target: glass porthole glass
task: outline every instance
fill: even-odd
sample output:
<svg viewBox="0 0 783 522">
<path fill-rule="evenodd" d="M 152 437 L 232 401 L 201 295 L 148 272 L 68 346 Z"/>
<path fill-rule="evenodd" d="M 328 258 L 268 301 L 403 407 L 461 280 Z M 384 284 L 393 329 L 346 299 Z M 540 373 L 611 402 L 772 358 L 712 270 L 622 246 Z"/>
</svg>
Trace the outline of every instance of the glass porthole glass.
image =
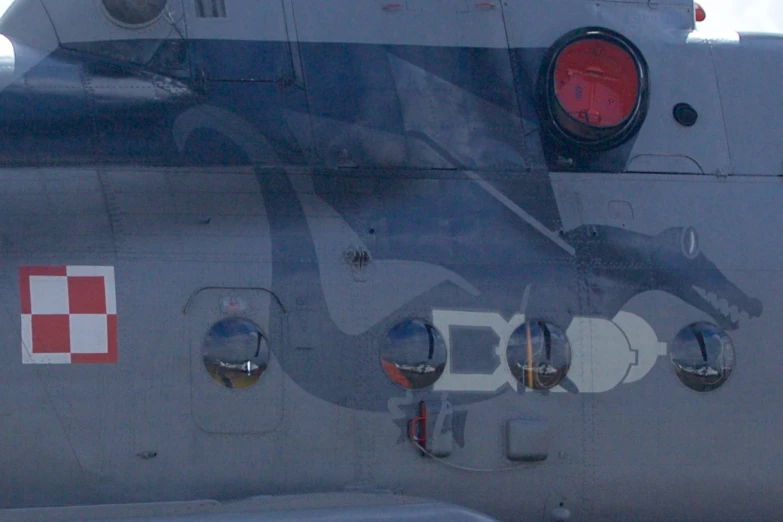
<svg viewBox="0 0 783 522">
<path fill-rule="evenodd" d="M 256 324 L 246 319 L 239 317 L 228 317 L 214 324 L 207 333 L 204 339 L 202 347 L 202 356 L 205 367 L 210 376 L 217 382 L 228 388 L 237 389 L 246 388 L 256 383 L 266 369 L 269 362 L 270 354 L 266 338 Z"/>
<path fill-rule="evenodd" d="M 120 25 L 135 27 L 144 26 L 153 22 L 162 14 L 167 4 L 167 0 L 102 0 L 103 6 L 110 19 Z"/>
<path fill-rule="evenodd" d="M 734 368 L 735 358 L 733 343 L 726 333 L 719 327 L 706 323 L 695 323 L 681 330 L 671 344 L 669 358 L 678 379 L 690 389 L 701 392 L 711 391 L 723 385 L 730 376 Z"/>
<path fill-rule="evenodd" d="M 445 343 L 441 335 L 432 325 L 420 320 L 406 320 L 391 328 L 382 342 L 381 349 L 381 363 L 386 374 L 393 382 L 407 389 L 420 389 L 434 384 L 444 371 L 447 357 Z"/>
<path fill-rule="evenodd" d="M 555 80 L 554 85 L 556 99 L 568 116 L 589 127 L 612 127 L 622 124 L 632 115 L 640 94 L 638 65 L 629 51 L 613 42 L 598 38 L 586 38 L 572 43 L 560 52 L 556 61 L 554 72 Z"/>
<path fill-rule="evenodd" d="M 512 373 L 519 383 L 530 389 L 539 390 L 548 390 L 558 385 L 567 375 L 571 362 L 571 349 L 565 333 L 557 327 L 543 321 L 535 320 L 528 320 L 513 332 L 508 345 L 507 355 L 508 363 Z"/>
</svg>

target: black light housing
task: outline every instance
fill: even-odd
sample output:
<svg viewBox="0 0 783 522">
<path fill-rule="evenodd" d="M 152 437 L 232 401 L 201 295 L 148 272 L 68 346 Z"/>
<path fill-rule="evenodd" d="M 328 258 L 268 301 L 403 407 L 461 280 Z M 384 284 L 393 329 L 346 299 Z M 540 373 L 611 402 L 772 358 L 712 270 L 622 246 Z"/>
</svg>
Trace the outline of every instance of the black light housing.
<svg viewBox="0 0 783 522">
<path fill-rule="evenodd" d="M 102 0 L 102 4 L 108 17 L 114 22 L 119 25 L 131 28 L 136 28 L 145 26 L 157 20 L 162 14 L 167 4 L 167 0 Z"/>
</svg>

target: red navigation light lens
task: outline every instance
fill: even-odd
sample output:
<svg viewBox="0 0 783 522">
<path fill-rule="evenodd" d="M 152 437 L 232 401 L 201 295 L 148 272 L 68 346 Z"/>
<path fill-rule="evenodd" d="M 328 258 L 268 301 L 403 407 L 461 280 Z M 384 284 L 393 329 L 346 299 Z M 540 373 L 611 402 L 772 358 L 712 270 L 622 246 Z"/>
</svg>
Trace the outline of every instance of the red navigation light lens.
<svg viewBox="0 0 783 522">
<path fill-rule="evenodd" d="M 574 119 L 589 126 L 601 128 L 617 126 L 626 121 L 634 112 L 640 92 L 637 64 L 628 51 L 606 40 L 589 38 L 570 44 L 559 54 L 554 71 L 555 87 L 557 100 L 565 112 Z"/>
</svg>

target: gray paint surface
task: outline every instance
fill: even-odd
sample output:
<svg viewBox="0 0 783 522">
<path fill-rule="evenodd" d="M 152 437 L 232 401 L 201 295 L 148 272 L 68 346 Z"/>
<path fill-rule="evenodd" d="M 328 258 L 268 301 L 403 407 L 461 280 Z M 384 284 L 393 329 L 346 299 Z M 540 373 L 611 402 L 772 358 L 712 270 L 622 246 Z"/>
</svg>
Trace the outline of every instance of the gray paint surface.
<svg viewBox="0 0 783 522">
<path fill-rule="evenodd" d="M 268 0 L 268 9 L 248 0 L 226 0 L 226 19 L 196 19 L 193 1 L 171 0 L 169 13 L 150 26 L 134 30 L 110 23 L 94 0 L 61 4 L 53 0 L 18 0 L 0 24 L 13 49 L 14 68 L 0 70 L 0 164 L 0 382 L 6 383 L 0 396 L 0 520 L 101 520 L 62 506 L 151 503 L 149 510 L 124 504 L 105 517 L 146 520 L 177 514 L 159 503 L 281 495 L 278 514 L 230 515 L 242 520 L 297 518 L 299 507 L 318 507 L 315 517 L 479 517 L 451 505 L 460 505 L 502 520 L 554 520 L 556 508 L 568 509 L 572 520 L 770 520 L 783 510 L 775 435 L 783 422 L 774 391 L 780 360 L 774 337 L 781 320 L 779 148 L 777 102 L 779 39 L 733 35 L 709 38 L 693 32 L 692 2 L 467 2 L 452 0 L 405 3 L 403 7 L 363 1 Z M 535 84 L 544 52 L 560 35 L 586 25 L 618 30 L 638 46 L 650 66 L 650 111 L 637 136 L 613 151 L 556 158 L 539 119 Z M 119 330 L 117 365 L 22 365 L 19 266 L 114 266 Z M 230 314 L 219 307 L 224 298 L 240 298 L 269 341 L 272 362 L 256 386 L 227 390 L 211 380 L 201 364 L 201 341 L 214 322 Z M 385 375 L 379 349 L 391 327 L 410 318 L 435 323 L 448 343 L 447 371 L 431 388 L 406 391 Z M 545 320 L 567 333 L 574 354 L 568 380 L 549 392 L 527 391 L 508 370 L 507 341 L 526 319 Z M 666 348 L 683 327 L 704 320 L 728 330 L 738 363 L 726 385 L 711 393 L 696 394 L 677 381 Z M 408 422 L 418 414 L 420 401 L 437 404 L 450 415 L 450 452 L 442 461 L 423 457 L 407 438 Z M 534 463 L 509 461 L 525 452 L 525 426 L 549 427 L 548 459 Z M 354 512 L 355 499 L 340 497 L 318 505 L 286 496 L 340 491 L 393 493 Z M 695 127 L 677 125 L 670 110 L 677 103 L 690 102 L 700 115 Z M 434 499 L 427 509 L 387 500 L 404 495 Z M 697 238 L 697 250 L 684 248 L 683 238 Z"/>
</svg>

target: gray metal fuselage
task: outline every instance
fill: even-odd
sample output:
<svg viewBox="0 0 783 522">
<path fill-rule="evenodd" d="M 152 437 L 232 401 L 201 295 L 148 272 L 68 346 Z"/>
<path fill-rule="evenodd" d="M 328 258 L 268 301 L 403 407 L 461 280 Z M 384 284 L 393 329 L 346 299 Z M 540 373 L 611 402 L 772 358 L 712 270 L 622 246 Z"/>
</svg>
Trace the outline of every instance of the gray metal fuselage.
<svg viewBox="0 0 783 522">
<path fill-rule="evenodd" d="M 783 415 L 774 387 L 783 356 L 773 345 L 783 318 L 780 229 L 783 103 L 773 92 L 783 80 L 781 39 L 755 35 L 705 35 L 694 30 L 692 1 L 495 1 L 425 0 L 394 4 L 357 0 L 226 0 L 210 17 L 192 0 L 169 0 L 165 14 L 140 29 L 114 24 L 95 0 L 17 0 L 0 22 L 0 255 L 0 422 L 0 509 L 211 499 L 348 491 L 402 494 L 461 505 L 503 520 L 550 520 L 555 507 L 568 508 L 572 520 L 770 520 L 783 512 L 782 467 L 776 446 Z M 636 45 L 650 68 L 649 112 L 639 132 L 626 143 L 604 152 L 562 151 L 545 133 L 535 86 L 547 49 L 561 36 L 582 26 L 616 30 Z M 22 364 L 34 349 L 26 345 L 21 267 L 113 267 L 116 294 L 117 364 Z M 257 383 L 242 390 L 222 386 L 204 369 L 203 350 L 210 327 L 233 315 L 257 323 L 268 344 L 269 362 Z M 667 354 L 679 332 L 700 321 L 725 329 L 734 345 L 736 365 L 724 386 L 699 394 L 680 383 Z M 448 354 L 440 380 L 420 390 L 405 390 L 386 375 L 380 354 L 392 328 L 410 318 L 434 325 Z M 567 381 L 548 392 L 527 390 L 511 373 L 512 332 L 532 318 L 564 331 L 573 352 Z M 408 437 L 420 400 L 450 413 L 443 461 L 423 457 Z M 511 461 L 510 445 L 527 443 L 544 432 L 545 461 Z M 691 103 L 700 117 L 692 128 L 677 124 L 671 110 L 677 103 Z"/>
</svg>

